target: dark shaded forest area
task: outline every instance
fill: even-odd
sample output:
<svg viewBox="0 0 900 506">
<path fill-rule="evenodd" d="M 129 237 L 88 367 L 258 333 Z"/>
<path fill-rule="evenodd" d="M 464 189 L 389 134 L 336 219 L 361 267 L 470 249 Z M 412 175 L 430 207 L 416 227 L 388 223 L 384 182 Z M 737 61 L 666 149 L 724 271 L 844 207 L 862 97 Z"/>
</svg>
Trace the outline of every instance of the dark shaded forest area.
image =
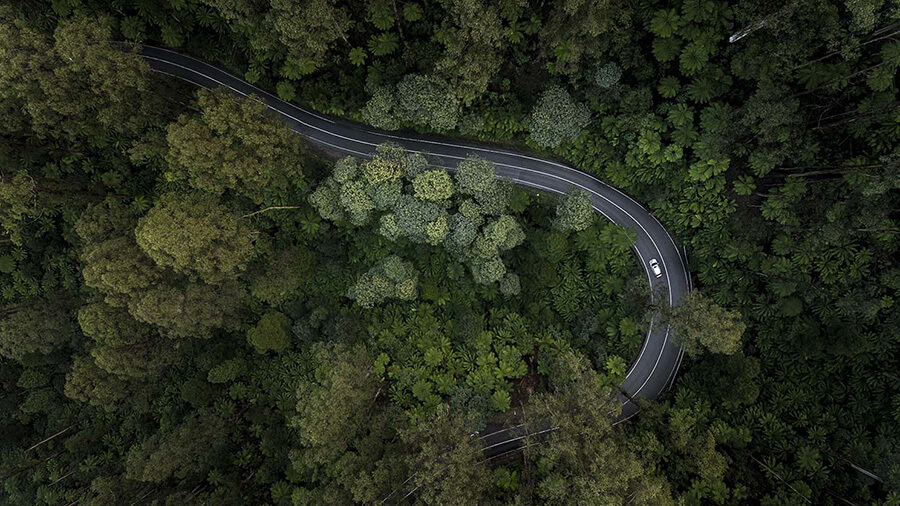
<svg viewBox="0 0 900 506">
<path fill-rule="evenodd" d="M 900 4 L 895 0 L 720 1 L 522 0 L 11 0 L 0 5 L 0 389 L 0 502 L 17 505 L 593 504 L 900 505 L 900 321 L 894 306 L 900 284 L 900 106 Z M 382 145 L 371 160 L 335 159 L 309 145 L 259 103 L 154 74 L 125 42 L 165 46 L 210 61 L 298 105 L 388 130 L 410 130 L 493 143 L 562 160 L 621 189 L 645 204 L 686 249 L 696 290 L 677 308 L 658 307 L 630 250 L 634 236 L 593 213 L 589 195 L 576 191 L 555 199 L 494 178 L 493 164 L 473 156 L 451 175 L 395 145 Z M 671 323 L 689 354 L 672 389 L 625 424 L 612 425 L 620 406 L 615 396 L 656 309 Z M 495 427 L 528 423 L 559 428 L 514 455 L 484 462 L 478 434 Z"/>
</svg>

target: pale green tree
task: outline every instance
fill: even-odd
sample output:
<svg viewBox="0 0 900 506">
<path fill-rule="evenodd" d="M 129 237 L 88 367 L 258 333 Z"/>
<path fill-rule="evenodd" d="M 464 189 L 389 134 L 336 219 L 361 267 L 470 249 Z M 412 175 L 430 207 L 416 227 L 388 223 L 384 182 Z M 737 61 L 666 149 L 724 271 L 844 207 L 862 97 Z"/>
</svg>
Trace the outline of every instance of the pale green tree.
<svg viewBox="0 0 900 506">
<path fill-rule="evenodd" d="M 479 283 L 486 284 L 491 284 L 502 280 L 507 273 L 506 267 L 501 258 L 498 256 L 492 257 L 485 260 L 477 261 L 472 263 L 471 268 L 474 280 Z"/>
<path fill-rule="evenodd" d="M 438 245 L 442 243 L 449 233 L 449 227 L 446 215 L 442 215 L 425 225 L 426 243 L 433 245 Z"/>
<path fill-rule="evenodd" d="M 397 85 L 397 111 L 403 120 L 414 124 L 423 125 L 437 131 L 447 131 L 455 129 L 460 117 L 460 107 L 456 96 L 448 84 L 437 77 L 412 74 L 404 77 Z"/>
<path fill-rule="evenodd" d="M 564 231 L 579 231 L 584 230 L 591 225 L 595 217 L 591 194 L 586 190 L 578 188 L 573 188 L 567 193 L 559 197 L 556 207 L 556 217 L 554 221 L 554 226 Z"/>
<path fill-rule="evenodd" d="M 462 257 L 465 250 L 476 238 L 478 231 L 476 224 L 466 217 L 459 213 L 455 213 L 448 218 L 448 224 L 450 229 L 448 237 L 447 245 L 457 257 Z"/>
<path fill-rule="evenodd" d="M 475 196 L 490 191 L 495 181 L 495 167 L 490 161 L 477 157 L 473 156 L 459 162 L 455 175 L 458 190 L 463 194 Z"/>
<path fill-rule="evenodd" d="M 370 97 L 362 111 L 362 117 L 368 124 L 376 128 L 387 130 L 395 130 L 400 128 L 400 121 L 397 116 L 397 100 L 392 86 L 379 86 Z"/>
<path fill-rule="evenodd" d="M 354 300 L 361 306 L 365 308 L 371 308 L 387 299 L 411 300 L 415 299 L 418 293 L 418 274 L 412 264 L 392 255 L 384 259 L 377 265 L 361 276 L 348 292 L 348 297 Z"/>
<path fill-rule="evenodd" d="M 338 222 L 346 219 L 346 214 L 341 204 L 340 197 L 341 185 L 335 179 L 329 178 L 319 185 L 314 192 L 309 195 L 309 201 L 317 210 L 322 217 L 328 220 Z"/>
<path fill-rule="evenodd" d="M 367 193 L 365 182 L 358 180 L 354 180 L 341 185 L 339 193 L 339 202 L 342 208 L 346 211 L 350 222 L 354 225 L 359 226 L 367 224 L 371 217 L 371 213 L 375 208 L 375 203 Z"/>
<path fill-rule="evenodd" d="M 521 284 L 519 276 L 513 273 L 507 272 L 505 276 L 500 281 L 499 287 L 501 292 L 508 297 L 511 296 L 519 295 L 521 291 Z"/>
<path fill-rule="evenodd" d="M 512 249 L 521 244 L 525 239 L 525 235 L 521 227 L 515 219 L 509 215 L 502 215 L 497 218 L 487 223 L 483 228 L 483 234 L 486 240 L 500 251 L 504 251 Z"/>
<path fill-rule="evenodd" d="M 534 107 L 527 121 L 530 131 L 531 138 L 539 145 L 543 147 L 555 147 L 567 140 L 573 140 L 579 136 L 583 128 L 587 126 L 590 121 L 591 113 L 587 106 L 574 100 L 564 88 L 554 85 L 544 91 L 538 102 Z"/>
<path fill-rule="evenodd" d="M 416 197 L 426 200 L 438 202 L 443 202 L 450 198 L 454 193 L 454 189 L 452 180 L 450 176 L 446 171 L 438 170 L 430 170 L 418 174 L 413 181 L 414 188 Z"/>
<path fill-rule="evenodd" d="M 396 222 L 401 234 L 417 242 L 426 242 L 428 239 L 428 226 L 440 218 L 446 215 L 446 210 L 441 206 L 437 204 L 419 199 L 409 195 L 402 195 L 395 210 Z"/>
<path fill-rule="evenodd" d="M 361 164 L 361 171 L 367 184 L 375 185 L 381 183 L 390 181 L 399 180 L 404 174 L 404 169 L 410 160 L 408 155 L 404 149 L 394 144 L 386 143 L 376 147 L 375 156 Z"/>
<path fill-rule="evenodd" d="M 597 85 L 602 88 L 609 88 L 617 84 L 621 78 L 623 73 L 621 67 L 614 62 L 610 62 L 597 69 L 594 80 Z"/>
</svg>

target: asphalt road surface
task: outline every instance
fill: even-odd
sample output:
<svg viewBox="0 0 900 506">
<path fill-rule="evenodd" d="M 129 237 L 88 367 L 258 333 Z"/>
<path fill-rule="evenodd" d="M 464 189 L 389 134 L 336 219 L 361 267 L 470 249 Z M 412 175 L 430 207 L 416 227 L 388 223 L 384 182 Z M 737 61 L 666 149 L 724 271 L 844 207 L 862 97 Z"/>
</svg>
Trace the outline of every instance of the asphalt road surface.
<svg viewBox="0 0 900 506">
<path fill-rule="evenodd" d="M 594 209 L 612 221 L 635 232 L 637 237 L 634 249 L 637 258 L 647 275 L 652 292 L 661 293 L 670 304 L 675 304 L 689 290 L 690 281 L 685 261 L 669 232 L 642 206 L 630 197 L 590 175 L 560 163 L 502 149 L 413 134 L 384 132 L 314 113 L 290 104 L 224 71 L 201 61 L 170 50 L 144 46 L 139 53 L 154 71 L 173 76 L 205 88 L 225 87 L 240 95 L 255 95 L 286 121 L 292 130 L 329 151 L 368 158 L 378 144 L 394 142 L 413 152 L 425 154 L 433 166 L 453 170 L 459 161 L 473 154 L 496 163 L 498 176 L 539 191 L 563 193 L 574 187 L 582 188 L 592 195 Z M 623 408 L 617 423 L 629 419 L 639 411 L 635 398 L 654 399 L 671 385 L 683 356 L 683 350 L 671 340 L 669 329 L 654 316 L 638 357 L 631 365 L 621 386 Z M 481 436 L 488 459 L 502 455 L 521 447 L 525 438 L 522 428 L 513 428 Z M 649 264 L 655 258 L 661 270 L 660 277 L 654 274 Z"/>
</svg>

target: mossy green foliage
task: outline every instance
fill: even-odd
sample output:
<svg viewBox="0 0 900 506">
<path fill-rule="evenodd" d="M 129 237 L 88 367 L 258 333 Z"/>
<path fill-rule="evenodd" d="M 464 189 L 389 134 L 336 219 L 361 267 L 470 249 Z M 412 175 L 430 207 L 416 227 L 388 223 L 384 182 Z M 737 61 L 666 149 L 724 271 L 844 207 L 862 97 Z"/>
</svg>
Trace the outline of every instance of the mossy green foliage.
<svg viewBox="0 0 900 506">
<path fill-rule="evenodd" d="M 426 504 L 897 504 L 898 383 L 895 377 L 897 267 L 897 29 L 893 3 L 826 1 L 791 4 L 718 0 L 635 3 L 612 1 L 492 2 L 449 0 L 340 2 L 324 0 L 129 2 L 41 0 L 0 7 L 0 103 L 3 113 L 0 186 L 0 390 L 0 472 L 9 504 L 365 504 L 392 503 L 415 488 L 415 499 Z M 496 183 L 489 162 L 469 160 L 452 176 L 430 168 L 427 159 L 382 147 L 375 162 L 318 159 L 258 102 L 215 91 L 194 97 L 191 86 L 153 74 L 120 40 L 175 47 L 239 74 L 267 91 L 309 108 L 390 129 L 417 130 L 508 144 L 564 161 L 624 191 L 650 210 L 685 248 L 700 303 L 692 298 L 673 319 L 688 348 L 734 353 L 699 353 L 685 360 L 671 389 L 620 428 L 612 429 L 614 389 L 641 348 L 647 292 L 629 249 L 634 236 L 588 212 L 588 200 L 576 192 L 556 201 Z M 476 430 L 503 416 L 562 428 L 530 448 L 526 458 L 481 465 Z M 387 297 L 366 309 L 346 295 L 390 256 L 408 264 L 416 279 L 414 299 Z M 275 313 L 279 329 L 258 353 L 247 334 Z"/>
<path fill-rule="evenodd" d="M 290 341 L 289 329 L 291 322 L 290 318 L 279 312 L 273 312 L 265 313 L 256 326 L 250 329 L 247 333 L 247 341 L 258 353 L 264 353 L 268 351 L 281 352 L 288 348 Z"/>
</svg>

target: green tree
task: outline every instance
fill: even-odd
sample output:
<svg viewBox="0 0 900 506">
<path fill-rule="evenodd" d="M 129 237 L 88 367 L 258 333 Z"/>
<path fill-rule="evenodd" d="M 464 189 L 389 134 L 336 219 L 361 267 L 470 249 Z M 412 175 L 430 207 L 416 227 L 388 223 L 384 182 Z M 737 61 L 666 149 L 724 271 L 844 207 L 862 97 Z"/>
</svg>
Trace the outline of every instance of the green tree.
<svg viewBox="0 0 900 506">
<path fill-rule="evenodd" d="M 167 480 L 171 477 L 182 478 L 204 472 L 218 463 L 218 455 L 227 442 L 227 433 L 228 427 L 224 419 L 208 411 L 200 411 L 169 430 L 162 430 L 131 449 L 126 458 L 126 477 L 134 480 L 159 483 Z"/>
<path fill-rule="evenodd" d="M 300 138 L 279 118 L 272 115 L 264 103 L 255 97 L 241 98 L 222 90 L 211 91 L 201 90 L 198 94 L 198 103 L 201 110 L 201 115 L 182 115 L 177 122 L 168 127 L 169 160 L 170 168 L 165 177 L 171 180 L 185 180 L 195 188 L 215 194 L 222 194 L 229 189 L 256 202 L 261 203 L 271 196 L 303 183 L 304 147 Z"/>
<path fill-rule="evenodd" d="M 104 302 L 94 302 L 81 307 L 78 312 L 77 319 L 83 334 L 97 343 L 102 345 L 119 346 L 140 342 L 152 335 L 153 328 L 135 320 L 125 309 L 111 306 Z"/>
<path fill-rule="evenodd" d="M 29 27 L 7 7 L 0 11 L 2 29 L 0 33 L 0 98 L 26 114 L 31 130 L 43 137 L 64 137 L 97 143 L 109 138 L 109 130 L 134 135 L 153 123 L 153 112 L 161 109 L 159 99 L 150 94 L 150 71 L 144 62 L 133 53 L 122 51 L 111 44 L 113 37 L 109 20 L 76 16 L 59 24 L 52 40 Z"/>
<path fill-rule="evenodd" d="M 414 300 L 418 294 L 418 274 L 412 264 L 404 261 L 397 256 L 392 255 L 382 260 L 379 264 L 361 276 L 348 292 L 348 296 L 364 308 L 370 308 L 381 303 L 388 298 L 393 298 L 401 300 Z"/>
<path fill-rule="evenodd" d="M 114 411 L 125 406 L 124 401 L 132 397 L 135 393 L 130 387 L 128 382 L 98 367 L 91 357 L 75 357 L 70 369 L 66 376 L 66 383 L 64 388 L 65 394 L 68 398 L 102 408 L 108 411 Z"/>
<path fill-rule="evenodd" d="M 542 93 L 538 102 L 534 107 L 527 122 L 530 130 L 531 138 L 541 147 L 555 147 L 567 140 L 573 140 L 579 136 L 582 129 L 588 125 L 591 115 L 590 110 L 583 104 L 576 102 L 565 89 L 559 86 L 552 86 Z"/>
<path fill-rule="evenodd" d="M 621 434 L 614 431 L 612 423 L 620 405 L 606 381 L 591 368 L 589 361 L 582 355 L 570 352 L 558 355 L 553 377 L 554 391 L 537 396 L 531 402 L 527 417 L 557 428 L 544 443 L 529 451 L 529 460 L 537 460 L 540 474 L 535 478 L 534 498 L 548 504 L 601 504 L 605 502 L 631 502 L 635 504 L 653 505 L 674 504 L 668 484 L 662 476 L 650 470 Z"/>
<path fill-rule="evenodd" d="M 51 299 L 37 298 L 25 301 L 19 306 L 4 309 L 5 317 L 0 323 L 0 355 L 21 361 L 28 355 L 34 353 L 47 354 L 71 344 L 75 344 L 77 330 L 71 314 L 69 304 L 63 299 Z"/>
<path fill-rule="evenodd" d="M 460 116 L 460 107 L 456 96 L 447 83 L 434 76 L 415 75 L 411 74 L 404 77 L 397 85 L 397 112 L 404 121 L 415 124 L 426 126 L 437 131 L 446 131 L 455 129 Z"/>
<path fill-rule="evenodd" d="M 167 193 L 161 196 L 151 210 L 138 223 L 135 233 L 138 245 L 160 266 L 173 268 L 177 272 L 195 274 L 208 283 L 220 282 L 235 276 L 245 268 L 253 253 L 252 234 L 245 225 L 214 197 L 208 195 Z"/>
<path fill-rule="evenodd" d="M 269 304 L 277 305 L 293 297 L 311 278 L 314 272 L 316 259 L 315 254 L 309 250 L 301 247 L 292 247 L 270 253 L 264 266 L 255 270 L 251 276 L 251 286 L 250 291 L 252 295 Z"/>
<path fill-rule="evenodd" d="M 92 349 L 91 354 L 97 366 L 112 374 L 122 377 L 143 378 L 155 375 L 171 364 L 175 358 L 175 350 L 172 341 L 157 337 L 153 338 L 146 338 L 142 341 L 120 346 L 101 345 Z"/>
<path fill-rule="evenodd" d="M 214 329 L 234 330 L 239 324 L 243 305 L 246 297 L 241 286 L 235 281 L 227 281 L 216 285 L 189 283 L 184 286 L 159 284 L 137 295 L 129 304 L 129 311 L 137 320 L 157 326 L 166 333 L 178 337 L 210 338 Z"/>
<path fill-rule="evenodd" d="M 327 462 L 342 455 L 351 444 L 356 435 L 363 430 L 367 423 L 365 415 L 376 401 L 380 389 L 379 380 L 372 370 L 373 358 L 363 345 L 350 348 L 342 345 L 315 344 L 312 350 L 315 361 L 319 366 L 315 381 L 301 383 L 297 398 L 296 413 L 290 424 L 296 428 L 305 444 L 316 449 L 316 461 Z"/>
<path fill-rule="evenodd" d="M 350 20 L 345 10 L 333 0 L 305 0 L 299 3 L 289 0 L 272 0 L 267 19 L 280 41 L 287 49 L 289 59 L 288 65 L 301 69 L 308 68 L 315 69 L 319 64 L 335 41 L 341 40 L 346 41 Z"/>
<path fill-rule="evenodd" d="M 116 237 L 99 243 L 85 245 L 80 256 L 83 264 L 82 275 L 87 286 L 97 289 L 105 295 L 106 302 L 113 305 L 125 305 L 135 296 L 148 289 L 159 281 L 162 276 L 158 268 L 133 240 L 125 237 Z"/>
<path fill-rule="evenodd" d="M 663 311 L 667 321 L 672 327 L 673 333 L 678 343 L 682 345 L 689 354 L 696 355 L 706 351 L 714 353 L 732 354 L 740 349 L 742 336 L 746 326 L 741 320 L 740 312 L 727 310 L 717 305 L 696 290 L 682 298 L 676 306 L 672 307 L 667 306 Z"/>
<path fill-rule="evenodd" d="M 426 200 L 438 202 L 444 201 L 450 198 L 454 193 L 453 183 L 450 176 L 446 171 L 438 170 L 430 170 L 418 174 L 413 180 L 413 184 L 416 197 Z"/>
<path fill-rule="evenodd" d="M 264 353 L 271 350 L 279 353 L 287 349 L 290 344 L 289 330 L 291 321 L 286 315 L 276 311 L 272 311 L 266 313 L 255 326 L 248 331 L 247 336 L 248 341 L 258 353 Z"/>
<path fill-rule="evenodd" d="M 580 231 L 584 230 L 591 225 L 595 216 L 591 194 L 585 190 L 579 188 L 575 188 L 559 198 L 556 208 L 556 217 L 554 221 L 554 225 L 564 231 Z"/>
<path fill-rule="evenodd" d="M 27 173 L 17 173 L 10 177 L 0 176 L 0 224 L 12 243 L 18 245 L 22 244 L 22 220 L 31 213 L 35 196 L 35 182 Z"/>
<path fill-rule="evenodd" d="M 449 5 L 449 15 L 445 17 L 437 38 L 445 47 L 442 57 L 434 64 L 437 72 L 446 76 L 450 81 L 455 83 L 456 95 L 462 104 L 467 106 L 483 95 L 501 65 L 501 51 L 503 47 L 503 29 L 497 8 L 480 0 L 450 0 Z"/>
<path fill-rule="evenodd" d="M 567 75 L 576 74 L 593 63 L 608 46 L 608 39 L 625 39 L 630 35 L 623 28 L 630 27 L 632 14 L 628 3 L 614 0 L 591 1 L 587 0 L 563 0 L 552 5 L 549 14 L 540 32 L 545 54 L 553 59 L 549 65 L 551 72 Z"/>
<path fill-rule="evenodd" d="M 247 363 L 244 359 L 239 357 L 223 361 L 211 368 L 207 375 L 207 380 L 211 383 L 216 384 L 227 383 L 235 380 L 246 373 L 248 368 Z"/>
<path fill-rule="evenodd" d="M 487 501 L 491 483 L 491 475 L 484 472 L 478 464 L 481 459 L 481 449 L 478 440 L 470 437 L 470 431 L 464 422 L 464 417 L 450 412 L 448 408 L 441 406 L 435 415 L 412 429 L 401 432 L 404 443 L 410 448 L 407 458 L 408 464 L 413 473 L 410 480 L 415 486 L 418 497 L 426 504 L 464 505 L 475 504 L 483 504 Z"/>
<path fill-rule="evenodd" d="M 124 235 L 130 235 L 137 221 L 132 210 L 125 206 L 121 199 L 109 198 L 100 202 L 89 205 L 81 214 L 75 224 L 75 230 L 86 245 L 99 243 L 112 238 Z"/>
</svg>

